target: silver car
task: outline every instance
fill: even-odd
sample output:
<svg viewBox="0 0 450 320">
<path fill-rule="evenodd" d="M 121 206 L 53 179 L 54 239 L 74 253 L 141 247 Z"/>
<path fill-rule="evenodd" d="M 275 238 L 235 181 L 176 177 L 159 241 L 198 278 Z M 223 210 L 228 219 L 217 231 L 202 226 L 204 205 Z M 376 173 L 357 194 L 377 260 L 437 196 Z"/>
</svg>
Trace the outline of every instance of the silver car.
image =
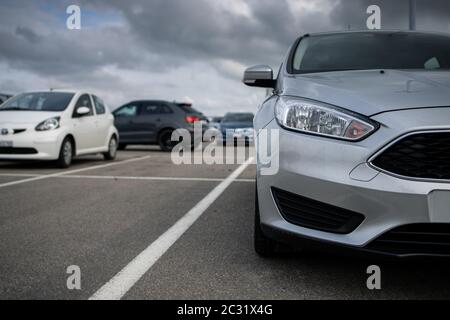
<svg viewBox="0 0 450 320">
<path fill-rule="evenodd" d="M 301 246 L 318 243 L 399 257 L 431 255 L 450 255 L 450 36 L 445 34 L 390 31 L 362 31 L 304 35 L 295 42 L 283 63 L 275 81 L 270 66 L 258 66 L 247 69 L 244 76 L 244 83 L 249 86 L 273 88 L 273 95 L 269 96 L 259 109 L 254 120 L 258 148 L 255 229 L 255 250 L 263 256 L 272 256 L 283 243 Z M 278 157 L 278 169 L 271 174 L 263 174 L 267 163 L 263 162 L 260 145 L 263 129 L 279 134 L 278 145 L 270 149 L 272 159 Z"/>
</svg>

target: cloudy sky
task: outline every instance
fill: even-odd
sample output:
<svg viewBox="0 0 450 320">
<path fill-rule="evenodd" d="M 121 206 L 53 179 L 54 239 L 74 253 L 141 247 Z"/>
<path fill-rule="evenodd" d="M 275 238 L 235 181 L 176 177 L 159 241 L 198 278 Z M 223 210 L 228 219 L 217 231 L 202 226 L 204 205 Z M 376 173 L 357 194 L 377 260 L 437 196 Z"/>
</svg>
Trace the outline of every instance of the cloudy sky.
<svg viewBox="0 0 450 320">
<path fill-rule="evenodd" d="M 378 4 L 382 10 L 382 29 L 404 29 L 408 27 L 408 0 L 162 0 L 102 0 L 78 1 L 0 0 L 0 92 L 10 93 L 54 87 L 61 88 L 87 89 L 103 97 L 112 109 L 132 99 L 148 98 L 183 101 L 192 101 L 196 107 L 209 115 L 220 115 L 228 111 L 254 111 L 264 96 L 264 90 L 247 88 L 240 83 L 244 67 L 256 64 L 268 64 L 277 69 L 289 47 L 298 36 L 304 33 L 365 28 L 367 16 L 366 9 L 371 4 Z M 450 32 L 450 0 L 417 0 L 417 29 Z M 71 3 L 81 7 L 81 30 L 68 30 L 66 9 Z"/>
</svg>

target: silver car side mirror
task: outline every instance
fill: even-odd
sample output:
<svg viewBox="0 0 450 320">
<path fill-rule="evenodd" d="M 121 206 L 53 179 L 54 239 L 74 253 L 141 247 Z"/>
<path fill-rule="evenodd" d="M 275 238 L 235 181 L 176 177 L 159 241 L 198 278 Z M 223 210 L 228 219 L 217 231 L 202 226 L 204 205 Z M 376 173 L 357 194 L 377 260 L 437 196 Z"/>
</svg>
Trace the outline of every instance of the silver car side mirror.
<svg viewBox="0 0 450 320">
<path fill-rule="evenodd" d="M 273 78 L 273 71 L 271 67 L 266 65 L 258 65 L 249 68 L 245 70 L 243 82 L 248 86 L 256 87 L 271 88 L 275 88 L 276 82 Z"/>
</svg>

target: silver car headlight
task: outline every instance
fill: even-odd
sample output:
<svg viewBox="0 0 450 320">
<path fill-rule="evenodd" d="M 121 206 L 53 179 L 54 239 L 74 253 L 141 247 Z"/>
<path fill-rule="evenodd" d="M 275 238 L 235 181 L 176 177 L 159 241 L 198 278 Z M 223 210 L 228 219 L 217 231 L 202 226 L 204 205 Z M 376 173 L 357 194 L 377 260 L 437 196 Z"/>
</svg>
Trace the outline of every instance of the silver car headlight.
<svg viewBox="0 0 450 320">
<path fill-rule="evenodd" d="M 305 99 L 290 97 L 282 97 L 277 101 L 275 113 L 278 122 L 283 128 L 322 136 L 326 136 L 351 141 L 357 141 L 366 137 L 378 128 L 378 124 L 362 116 L 349 111 L 345 111 L 330 105 Z"/>
<path fill-rule="evenodd" d="M 60 124 L 60 117 L 55 117 L 46 120 L 37 125 L 35 129 L 37 131 L 46 131 L 53 130 L 59 128 Z"/>
</svg>

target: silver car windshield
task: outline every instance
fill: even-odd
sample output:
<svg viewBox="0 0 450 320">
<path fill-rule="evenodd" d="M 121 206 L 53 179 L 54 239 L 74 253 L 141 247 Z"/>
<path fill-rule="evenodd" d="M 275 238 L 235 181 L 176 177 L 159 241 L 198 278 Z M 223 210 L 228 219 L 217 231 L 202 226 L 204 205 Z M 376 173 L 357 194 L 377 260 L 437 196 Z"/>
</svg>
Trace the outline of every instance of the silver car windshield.
<svg viewBox="0 0 450 320">
<path fill-rule="evenodd" d="M 0 111 L 36 111 L 59 112 L 64 111 L 68 106 L 70 102 L 74 95 L 73 93 L 55 92 L 36 92 L 34 93 L 26 93 L 20 94 L 12 98 L 5 103 L 0 107 Z"/>
<path fill-rule="evenodd" d="M 335 71 L 352 70 L 388 69 L 414 69 L 429 70 L 450 69 L 450 36 L 422 33 L 394 32 L 362 32 L 356 33 L 305 36 L 300 42 L 294 54 L 292 63 L 294 73 L 305 73 Z"/>
</svg>

